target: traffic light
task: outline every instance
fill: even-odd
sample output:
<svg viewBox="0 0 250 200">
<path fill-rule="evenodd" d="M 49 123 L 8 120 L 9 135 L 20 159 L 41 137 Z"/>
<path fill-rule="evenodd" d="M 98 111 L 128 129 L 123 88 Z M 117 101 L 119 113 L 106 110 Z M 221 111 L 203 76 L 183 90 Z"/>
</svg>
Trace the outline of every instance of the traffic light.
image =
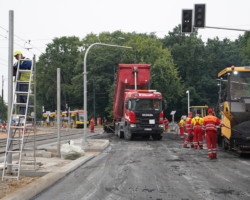
<svg viewBox="0 0 250 200">
<path fill-rule="evenodd" d="M 205 26 L 205 4 L 195 4 L 195 10 L 194 23 L 194 27 L 204 28 Z"/>
<path fill-rule="evenodd" d="M 192 10 L 182 10 L 182 30 L 181 28 L 182 33 L 191 33 L 192 31 Z"/>
</svg>

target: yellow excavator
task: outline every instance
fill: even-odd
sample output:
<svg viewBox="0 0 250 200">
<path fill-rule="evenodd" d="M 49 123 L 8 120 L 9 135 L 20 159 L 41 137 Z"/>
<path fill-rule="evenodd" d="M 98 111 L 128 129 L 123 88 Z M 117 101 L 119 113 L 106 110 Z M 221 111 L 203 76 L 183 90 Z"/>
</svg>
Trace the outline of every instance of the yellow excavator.
<svg viewBox="0 0 250 200">
<path fill-rule="evenodd" d="M 208 106 L 206 105 L 204 106 L 190 106 L 190 111 L 195 115 L 197 113 L 199 113 L 201 117 L 205 117 L 207 115 L 206 110 L 207 112 Z"/>
<path fill-rule="evenodd" d="M 218 79 L 220 88 L 219 93 L 219 109 L 221 114 L 221 118 L 222 122 L 225 126 L 221 128 L 221 135 L 219 139 L 224 149 L 237 151 L 239 153 L 250 153 L 250 66 L 237 67 L 233 66 L 224 69 L 218 73 Z"/>
</svg>

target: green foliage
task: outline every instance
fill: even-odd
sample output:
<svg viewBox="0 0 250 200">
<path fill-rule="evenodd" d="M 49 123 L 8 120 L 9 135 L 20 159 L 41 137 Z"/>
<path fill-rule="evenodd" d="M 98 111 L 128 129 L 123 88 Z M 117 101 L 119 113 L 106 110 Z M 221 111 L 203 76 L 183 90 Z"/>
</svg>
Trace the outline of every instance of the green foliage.
<svg viewBox="0 0 250 200">
<path fill-rule="evenodd" d="M 7 116 L 8 108 L 4 101 L 3 100 L 2 96 L 0 96 L 0 124 L 2 119 L 3 120 L 6 121 L 7 120 Z"/>
<path fill-rule="evenodd" d="M 250 34 L 246 33 L 234 42 L 226 38 L 222 41 L 217 38 L 207 40 L 207 42 L 203 42 L 196 31 L 189 35 L 181 34 L 180 25 L 162 39 L 157 38 L 155 34 L 124 33 L 120 31 L 111 32 L 103 32 L 98 35 L 91 33 L 81 40 L 76 37 L 66 37 L 56 38 L 47 46 L 46 53 L 42 54 L 37 65 L 37 79 L 38 103 L 39 107 L 44 106 L 46 110 L 56 110 L 56 68 L 61 68 L 62 98 L 62 109 L 64 109 L 66 102 L 72 109 L 83 109 L 83 61 L 87 48 L 94 43 L 102 43 L 133 47 L 133 50 L 124 49 L 102 46 L 96 46 L 89 52 L 87 60 L 88 100 L 88 115 L 92 117 L 94 108 L 94 96 L 95 101 L 96 117 L 112 117 L 113 111 L 113 100 L 118 63 L 144 63 L 151 64 L 151 88 L 156 89 L 161 92 L 168 103 L 168 113 L 172 110 L 177 110 L 177 115 L 186 114 L 187 106 L 187 101 L 186 90 L 190 90 L 191 105 L 208 105 L 214 107 L 216 106 L 218 97 L 218 88 L 216 80 L 218 72 L 227 67 L 233 65 L 237 66 L 250 64 Z"/>
<path fill-rule="evenodd" d="M 66 103 L 75 107 L 79 107 L 79 91 L 75 90 L 74 85 L 75 81 L 82 81 L 77 78 L 81 72 L 77 67 L 77 63 L 80 52 L 78 48 L 82 45 L 78 37 L 62 37 L 60 38 L 55 38 L 52 43 L 48 45 L 46 49 L 46 53 L 42 54 L 37 65 L 37 88 L 38 104 L 44 106 L 46 110 L 54 111 L 56 108 L 56 92 L 57 68 L 61 68 L 61 78 L 62 102 L 62 109 L 64 109 Z"/>
<path fill-rule="evenodd" d="M 178 101 L 179 98 L 183 96 L 183 86 L 181 82 L 181 78 L 179 76 L 178 70 L 175 68 L 172 57 L 169 50 L 165 49 L 166 50 L 162 50 L 162 54 L 155 62 L 151 70 L 152 86 L 153 89 L 156 89 L 162 93 L 165 100 L 166 99 L 169 107 L 173 108 L 175 106 Z"/>
<path fill-rule="evenodd" d="M 248 65 L 249 67 L 250 63 L 250 32 L 246 32 L 244 35 L 239 38 L 240 52 L 240 56 L 242 64 L 243 65 Z"/>
<path fill-rule="evenodd" d="M 220 71 L 226 67 L 234 65 L 241 65 L 239 53 L 240 53 L 240 49 L 238 41 L 233 42 L 226 38 L 221 41 L 217 38 L 212 39 L 208 39 L 205 44 L 198 36 L 198 32 L 194 32 L 190 35 L 186 35 L 182 34 L 180 30 L 180 26 L 173 28 L 173 32 L 170 32 L 162 41 L 164 47 L 169 48 L 172 54 L 174 62 L 176 66 L 180 73 L 181 78 L 184 82 L 185 90 L 190 90 L 190 99 L 191 105 L 204 105 L 206 104 L 213 107 L 217 106 L 218 94 L 218 88 L 216 80 L 217 75 Z M 182 107 L 182 112 L 186 106 L 187 108 L 186 97 L 183 99 L 179 99 L 178 106 Z M 241 43 L 244 43 L 242 38 Z"/>
</svg>

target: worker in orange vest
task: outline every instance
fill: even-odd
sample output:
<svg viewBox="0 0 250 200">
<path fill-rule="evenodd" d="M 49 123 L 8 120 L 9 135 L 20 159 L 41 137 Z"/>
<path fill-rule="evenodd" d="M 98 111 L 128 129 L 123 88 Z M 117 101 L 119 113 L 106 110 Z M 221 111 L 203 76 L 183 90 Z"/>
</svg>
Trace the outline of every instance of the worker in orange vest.
<svg viewBox="0 0 250 200">
<path fill-rule="evenodd" d="M 181 119 L 179 123 L 178 124 L 180 132 L 180 138 L 184 139 L 184 128 L 185 122 L 183 117 L 181 117 Z"/>
<path fill-rule="evenodd" d="M 217 142 L 217 130 L 216 126 L 221 125 L 219 126 L 223 126 L 220 121 L 217 117 L 213 116 L 213 110 L 214 109 L 210 108 L 208 110 L 208 114 L 205 118 L 204 116 L 204 122 L 203 124 L 205 129 L 206 139 L 207 146 L 208 152 L 208 157 L 211 159 L 216 159 L 217 157 L 216 140 Z"/>
<path fill-rule="evenodd" d="M 94 131 L 94 129 L 95 123 L 94 119 L 93 117 L 90 121 L 90 130 L 93 134 Z"/>
<path fill-rule="evenodd" d="M 188 118 L 186 119 L 185 126 L 187 132 L 187 136 L 183 145 L 184 148 L 188 148 L 187 145 L 189 143 L 191 144 L 191 148 L 195 147 L 193 145 L 193 135 L 192 131 L 193 131 L 191 126 L 192 116 L 192 112 L 189 112 L 188 114 Z"/>
<path fill-rule="evenodd" d="M 193 141 L 194 147 L 194 149 L 197 149 L 199 145 L 200 150 L 201 149 L 203 149 L 203 139 L 202 132 L 203 118 L 200 117 L 199 113 L 196 113 L 196 116 L 192 119 L 191 123 L 194 135 Z"/>
<path fill-rule="evenodd" d="M 164 122 L 163 120 L 165 127 L 165 132 L 169 131 L 168 130 L 169 122 L 167 118 L 165 116 Z"/>
</svg>

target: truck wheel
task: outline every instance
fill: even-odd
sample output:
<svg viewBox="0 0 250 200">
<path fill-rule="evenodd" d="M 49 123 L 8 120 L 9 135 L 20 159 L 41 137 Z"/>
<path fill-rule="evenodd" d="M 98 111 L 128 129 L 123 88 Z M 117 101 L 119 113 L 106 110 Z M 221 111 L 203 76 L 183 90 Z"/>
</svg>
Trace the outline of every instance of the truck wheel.
<svg viewBox="0 0 250 200">
<path fill-rule="evenodd" d="M 117 134 L 119 138 L 124 138 L 124 133 L 122 132 L 121 131 L 119 127 L 118 130 Z"/>
<path fill-rule="evenodd" d="M 152 136 L 153 140 L 161 140 L 162 139 L 162 135 L 158 134 L 153 134 Z"/>
<path fill-rule="evenodd" d="M 132 140 L 132 134 L 130 130 L 129 131 L 128 126 L 125 127 L 124 136 L 126 140 Z"/>
<path fill-rule="evenodd" d="M 225 137 L 223 137 L 222 142 L 222 146 L 224 150 L 228 150 L 229 148 L 229 144 L 227 142 Z"/>
</svg>

